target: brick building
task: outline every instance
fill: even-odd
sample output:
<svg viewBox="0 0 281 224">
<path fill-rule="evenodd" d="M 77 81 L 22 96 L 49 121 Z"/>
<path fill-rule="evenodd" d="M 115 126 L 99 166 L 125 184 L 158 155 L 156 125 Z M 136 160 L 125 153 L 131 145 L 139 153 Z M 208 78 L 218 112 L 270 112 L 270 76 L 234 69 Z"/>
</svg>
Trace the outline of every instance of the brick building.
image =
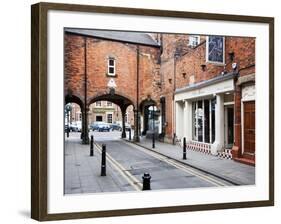
<svg viewBox="0 0 281 224">
<path fill-rule="evenodd" d="M 209 153 L 232 157 L 243 162 L 254 163 L 255 149 L 255 38 L 249 38 L 168 34 L 156 34 L 76 29 L 66 28 L 65 33 L 65 102 L 75 102 L 81 107 L 83 124 L 88 124 L 88 117 L 90 105 L 98 101 L 109 101 L 119 105 L 121 112 L 124 127 L 127 106 L 132 105 L 134 113 L 135 140 L 138 141 L 139 135 L 147 135 L 153 131 L 157 132 L 159 139 L 168 142 L 176 142 L 186 138 L 190 148 Z M 82 142 L 87 143 L 87 134 L 85 134 Z M 82 133 L 88 133 L 85 128 Z M 126 135 L 124 130 L 122 137 Z M 156 122 L 153 126 L 152 121 Z"/>
<path fill-rule="evenodd" d="M 207 153 L 218 155 L 224 157 L 229 157 L 250 164 L 254 164 L 255 158 L 255 38 L 249 38 L 212 36 L 181 35 L 161 35 L 163 50 L 161 58 L 161 74 L 163 82 L 163 95 L 166 99 L 166 111 L 168 124 L 166 129 L 167 133 L 166 137 L 176 140 L 181 140 L 185 136 L 190 148 Z"/>
<path fill-rule="evenodd" d="M 125 126 L 125 120 L 126 110 L 128 106 L 132 105 L 134 109 L 135 134 L 134 138 L 137 141 L 139 137 L 139 125 L 141 117 L 141 108 L 156 104 L 160 90 L 159 85 L 160 76 L 159 71 L 160 46 L 149 35 L 142 33 L 120 32 L 74 29 L 65 29 L 65 92 L 65 103 L 71 102 L 75 102 L 80 105 L 82 113 L 83 127 L 83 142 L 87 144 L 88 140 L 87 129 L 88 120 L 89 106 L 97 101 L 105 100 L 116 104 L 121 108 L 123 127 Z M 125 127 L 122 136 L 125 137 Z"/>
</svg>

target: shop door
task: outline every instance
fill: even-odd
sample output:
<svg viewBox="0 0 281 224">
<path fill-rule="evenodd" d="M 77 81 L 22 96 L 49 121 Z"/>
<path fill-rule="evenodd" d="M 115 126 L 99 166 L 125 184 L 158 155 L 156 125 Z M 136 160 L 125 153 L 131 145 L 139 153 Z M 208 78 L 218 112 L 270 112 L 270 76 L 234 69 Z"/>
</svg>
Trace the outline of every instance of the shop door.
<svg viewBox="0 0 281 224">
<path fill-rule="evenodd" d="M 249 154 L 254 154 L 255 152 L 255 101 L 251 101 L 249 102 L 244 102 L 244 153 Z"/>
<path fill-rule="evenodd" d="M 229 107 L 225 107 L 225 146 L 227 149 L 231 149 L 233 145 L 234 139 L 234 110 L 233 106 L 227 106 Z"/>
</svg>

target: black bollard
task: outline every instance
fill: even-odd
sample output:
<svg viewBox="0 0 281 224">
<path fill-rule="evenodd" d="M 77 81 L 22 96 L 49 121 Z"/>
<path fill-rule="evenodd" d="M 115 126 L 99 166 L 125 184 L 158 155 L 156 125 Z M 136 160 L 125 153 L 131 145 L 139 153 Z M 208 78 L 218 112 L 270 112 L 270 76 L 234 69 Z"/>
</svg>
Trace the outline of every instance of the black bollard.
<svg viewBox="0 0 281 224">
<path fill-rule="evenodd" d="M 150 181 L 151 177 L 149 173 L 144 173 L 143 178 L 142 176 L 143 182 L 143 189 L 141 190 L 151 190 L 150 183 Z"/>
<path fill-rule="evenodd" d="M 129 130 L 129 139 L 131 142 L 131 127 Z"/>
<path fill-rule="evenodd" d="M 102 144 L 102 151 L 101 166 L 101 176 L 106 176 L 106 145 L 104 144 Z"/>
<path fill-rule="evenodd" d="M 94 156 L 94 149 L 93 144 L 94 142 L 93 135 L 91 135 L 90 146 L 90 156 Z"/>
<path fill-rule="evenodd" d="M 184 136 L 183 141 L 183 159 L 186 160 L 186 139 Z"/>
<path fill-rule="evenodd" d="M 177 144 L 176 143 L 176 134 L 174 132 L 173 137 L 173 145 Z"/>
<path fill-rule="evenodd" d="M 67 127 L 67 138 L 69 138 L 69 127 Z"/>
<path fill-rule="evenodd" d="M 153 130 L 152 141 L 152 148 L 155 148 L 155 132 Z"/>
</svg>

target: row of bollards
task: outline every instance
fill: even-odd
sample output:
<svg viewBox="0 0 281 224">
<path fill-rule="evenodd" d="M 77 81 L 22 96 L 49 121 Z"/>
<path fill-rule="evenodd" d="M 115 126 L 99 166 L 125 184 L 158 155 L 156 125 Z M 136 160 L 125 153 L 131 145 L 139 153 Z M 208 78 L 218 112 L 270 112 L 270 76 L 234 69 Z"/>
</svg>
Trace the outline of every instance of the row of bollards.
<svg viewBox="0 0 281 224">
<path fill-rule="evenodd" d="M 102 148 L 101 163 L 101 176 L 106 176 L 106 144 L 102 144 Z M 150 183 L 151 177 L 149 173 L 144 173 L 143 177 L 142 175 L 143 182 L 143 186 L 142 190 L 151 190 L 151 186 Z M 91 135 L 90 142 L 90 155 L 91 157 L 94 156 L 94 140 L 93 135 Z M 130 138 L 130 133 L 129 136 Z"/>
</svg>

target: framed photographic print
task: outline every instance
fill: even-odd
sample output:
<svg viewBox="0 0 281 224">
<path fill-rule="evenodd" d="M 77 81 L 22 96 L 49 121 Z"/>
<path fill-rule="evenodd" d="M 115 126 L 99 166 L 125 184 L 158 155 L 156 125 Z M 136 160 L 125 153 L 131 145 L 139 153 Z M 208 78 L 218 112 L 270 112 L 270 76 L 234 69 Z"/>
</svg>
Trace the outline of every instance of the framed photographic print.
<svg viewBox="0 0 281 224">
<path fill-rule="evenodd" d="M 51 220 L 176 212 L 266 206 L 273 206 L 274 200 L 274 18 L 173 11 L 46 3 L 32 5 L 32 168 L 32 218 L 40 221 Z"/>
</svg>

